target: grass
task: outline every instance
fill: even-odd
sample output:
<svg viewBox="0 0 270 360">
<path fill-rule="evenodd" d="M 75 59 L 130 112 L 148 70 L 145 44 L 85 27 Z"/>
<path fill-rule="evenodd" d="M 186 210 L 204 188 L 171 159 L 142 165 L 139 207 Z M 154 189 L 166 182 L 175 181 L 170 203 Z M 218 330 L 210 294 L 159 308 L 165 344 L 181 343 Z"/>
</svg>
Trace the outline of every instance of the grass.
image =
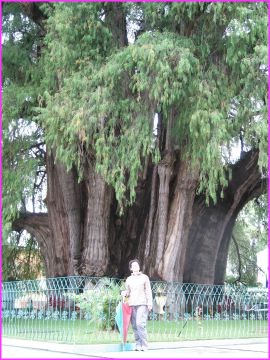
<svg viewBox="0 0 270 360">
<path fill-rule="evenodd" d="M 74 344 L 102 344 L 117 343 L 121 342 L 120 333 L 116 330 L 104 330 L 98 325 L 85 320 L 54 320 L 50 319 L 46 320 L 30 319 L 3 319 L 2 324 L 2 335 L 8 337 L 12 337 L 35 340 L 50 341 Z M 148 336 L 150 342 L 163 341 L 176 341 L 206 339 L 250 338 L 253 337 L 267 337 L 268 331 L 268 320 L 192 320 L 187 321 L 182 320 L 178 321 L 152 320 L 147 323 Z M 128 336 L 128 342 L 133 342 L 133 333 L 130 325 Z"/>
<path fill-rule="evenodd" d="M 148 327 L 149 341 L 174 341 L 187 340 L 210 339 L 246 338 L 255 337 L 267 337 L 268 331 L 268 325 L 267 321 L 232 320 L 205 320 L 201 321 L 193 320 L 187 322 L 183 320 L 184 321 L 171 321 L 169 324 L 165 321 L 160 321 L 158 325 L 150 321 Z"/>
</svg>

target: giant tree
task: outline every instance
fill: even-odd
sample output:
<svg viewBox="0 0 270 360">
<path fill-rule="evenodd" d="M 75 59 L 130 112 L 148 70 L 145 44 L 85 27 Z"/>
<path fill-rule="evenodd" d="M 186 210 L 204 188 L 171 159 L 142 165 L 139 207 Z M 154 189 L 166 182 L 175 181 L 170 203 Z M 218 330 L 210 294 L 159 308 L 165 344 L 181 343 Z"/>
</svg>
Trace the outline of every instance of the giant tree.
<svg viewBox="0 0 270 360">
<path fill-rule="evenodd" d="M 34 3 L 9 5 L 4 14 L 4 29 L 8 35 L 3 46 L 4 84 L 4 100 L 6 104 L 4 150 L 11 155 L 5 160 L 6 174 L 4 178 L 4 205 L 10 204 L 5 213 L 5 222 L 10 223 L 15 230 L 26 229 L 36 238 L 42 251 L 48 277 L 77 274 L 125 276 L 128 259 L 135 256 L 141 259 L 144 269 L 153 278 L 202 283 L 223 283 L 229 245 L 234 224 L 238 214 L 248 201 L 266 192 L 267 120 L 267 5 L 262 3 L 56 3 L 51 5 Z M 46 175 L 46 212 L 27 212 L 17 204 L 31 181 L 21 182 L 15 195 L 8 190 L 22 177 L 19 166 L 26 162 L 33 172 L 38 159 L 42 159 Z M 22 134 L 13 138 L 10 133 L 22 120 L 36 122 L 38 131 L 32 131 L 29 143 L 18 141 L 19 147 L 11 152 L 11 146 Z M 7 65 L 12 59 L 12 51 L 25 54 L 26 63 L 15 57 L 15 65 L 11 72 Z M 29 162 L 30 149 L 36 147 L 35 161 Z M 237 144 L 241 145 L 238 158 L 232 155 Z M 16 28 L 16 16 L 23 26 Z M 12 102 L 11 92 L 16 94 L 16 103 Z M 39 139 L 46 145 L 37 147 Z M 29 150 L 22 153 L 20 146 Z M 14 111 L 10 112 L 10 102 Z"/>
</svg>

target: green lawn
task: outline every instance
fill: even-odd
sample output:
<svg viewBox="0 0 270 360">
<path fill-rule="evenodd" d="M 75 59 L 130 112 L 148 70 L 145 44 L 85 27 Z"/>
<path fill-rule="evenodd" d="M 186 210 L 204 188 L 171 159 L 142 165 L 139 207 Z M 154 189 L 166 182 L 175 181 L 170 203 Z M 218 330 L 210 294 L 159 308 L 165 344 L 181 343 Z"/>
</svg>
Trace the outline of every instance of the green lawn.
<svg viewBox="0 0 270 360">
<path fill-rule="evenodd" d="M 119 333 L 115 330 L 102 330 L 102 327 L 85 320 L 63 320 L 13 319 L 3 319 L 2 326 L 2 336 L 46 341 L 50 341 L 79 344 L 116 343 L 121 342 Z M 267 337 L 268 331 L 268 322 L 265 320 L 210 320 L 198 321 L 194 320 L 188 321 L 179 321 L 153 320 L 148 322 L 147 326 L 149 339 L 150 342 L 161 341 L 177 341 L 201 339 L 213 339 L 263 337 Z M 133 335 L 131 327 L 128 336 L 128 341 L 133 343 Z"/>
</svg>

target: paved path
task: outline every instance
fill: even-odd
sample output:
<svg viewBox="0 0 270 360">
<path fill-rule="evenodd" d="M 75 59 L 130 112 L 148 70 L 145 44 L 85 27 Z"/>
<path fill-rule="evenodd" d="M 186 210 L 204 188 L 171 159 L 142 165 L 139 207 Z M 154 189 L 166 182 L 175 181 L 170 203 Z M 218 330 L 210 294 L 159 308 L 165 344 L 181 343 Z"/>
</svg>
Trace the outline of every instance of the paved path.
<svg viewBox="0 0 270 360">
<path fill-rule="evenodd" d="M 215 340 L 186 341 L 175 343 L 150 343 L 148 352 L 122 351 L 117 351 L 117 345 L 74 345 L 14 339 L 4 337 L 2 340 L 2 359 L 17 358 L 17 359 L 34 358 L 42 359 L 61 358 L 67 359 L 71 358 L 75 359 L 86 358 L 121 359 L 124 358 L 147 359 L 156 359 L 160 358 L 173 359 L 191 359 L 218 358 L 229 359 L 233 358 L 246 359 L 268 359 L 268 339 L 257 338 L 247 339 Z"/>
</svg>

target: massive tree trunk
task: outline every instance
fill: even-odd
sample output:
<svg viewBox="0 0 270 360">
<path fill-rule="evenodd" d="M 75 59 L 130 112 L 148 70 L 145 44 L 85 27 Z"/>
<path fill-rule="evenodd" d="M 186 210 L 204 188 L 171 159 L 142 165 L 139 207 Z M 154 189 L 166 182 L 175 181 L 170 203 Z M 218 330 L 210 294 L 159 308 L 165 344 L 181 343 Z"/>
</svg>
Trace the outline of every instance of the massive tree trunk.
<svg viewBox="0 0 270 360">
<path fill-rule="evenodd" d="M 232 167 L 232 178 L 225 192 L 223 199 L 219 198 L 216 204 L 207 207 L 203 198 L 199 197 L 195 199 L 192 218 L 192 225 L 190 231 L 188 245 L 185 260 L 184 281 L 193 283 L 222 284 L 224 281 L 228 252 L 233 227 L 238 214 L 248 201 L 266 191 L 266 183 L 261 182 L 261 175 L 259 171 L 257 163 L 258 159 L 258 151 L 250 151 Z"/>
<path fill-rule="evenodd" d="M 116 233 L 111 232 L 110 236 L 114 239 L 110 247 L 110 252 L 113 256 L 113 269 L 118 269 L 117 275 L 123 276 L 128 274 L 127 259 L 137 257 L 142 260 L 143 268 L 152 278 L 170 281 L 178 281 L 213 284 L 223 283 L 225 274 L 229 245 L 234 224 L 238 214 L 248 201 L 266 191 L 266 182 L 261 182 L 261 175 L 257 166 L 258 152 L 249 151 L 245 157 L 232 167 L 232 177 L 223 199 L 219 198 L 217 204 L 206 206 L 205 200 L 202 196 L 194 198 L 198 181 L 198 171 L 190 169 L 188 161 L 180 161 L 179 156 L 175 163 L 173 173 L 170 178 L 169 190 L 163 185 L 159 185 L 158 166 L 150 165 L 147 180 L 141 180 L 137 192 L 137 201 L 121 219 L 116 220 Z M 163 217 L 159 218 L 160 204 L 160 198 L 164 199 L 165 193 L 169 200 L 166 208 L 162 203 Z M 166 230 L 164 236 L 164 226 Z M 160 164 L 164 165 L 165 161 Z"/>
<path fill-rule="evenodd" d="M 152 186 L 146 190 L 147 197 L 144 204 L 144 210 L 147 206 L 147 213 L 140 225 L 137 236 L 140 240 L 140 245 L 137 253 L 139 258 L 143 260 L 143 270 L 147 272 L 152 278 L 170 281 L 181 281 L 183 277 L 183 266 L 181 260 L 185 253 L 188 232 L 191 221 L 191 213 L 197 182 L 197 176 L 196 171 L 190 171 L 187 161 L 181 161 L 178 153 L 175 153 L 176 160 L 172 168 L 172 161 L 164 161 L 158 166 L 154 166 L 152 172 L 152 178 L 147 182 Z"/>
<path fill-rule="evenodd" d="M 47 175 L 48 190 L 47 201 L 49 220 L 49 225 L 53 235 L 54 240 L 53 247 L 55 264 L 62 265 L 62 270 L 60 275 L 69 275 L 86 274 L 96 276 L 103 276 L 106 272 L 109 258 L 108 249 L 108 231 L 112 191 L 102 178 L 95 171 L 91 166 L 87 166 L 84 182 L 78 184 L 78 176 L 75 170 L 67 171 L 63 166 L 56 161 L 52 152 L 47 158 L 47 168 L 49 171 Z"/>
<path fill-rule="evenodd" d="M 88 176 L 82 183 L 78 184 L 78 176 L 75 170 L 68 171 L 60 164 L 55 159 L 53 151 L 46 155 L 47 171 L 47 195 L 45 202 L 48 210 L 48 214 L 32 214 L 28 213 L 24 214 L 14 222 L 13 229 L 18 231 L 25 229 L 34 236 L 39 244 L 43 258 L 45 263 L 46 275 L 48 277 L 86 274 L 96 276 L 100 276 L 106 273 L 109 260 L 108 239 L 108 235 L 112 190 L 104 181 L 93 169 L 88 169 Z"/>
<path fill-rule="evenodd" d="M 203 196 L 195 197 L 196 188 L 198 183 L 198 171 L 190 169 L 189 162 L 181 160 L 179 153 L 175 153 L 176 160 L 171 168 L 170 181 L 160 181 L 166 170 L 161 169 L 166 162 L 155 165 L 149 162 L 139 178 L 136 201 L 121 217 L 117 214 L 117 204 L 113 191 L 92 168 L 87 169 L 88 176 L 81 185 L 77 183 L 77 175 L 75 171 L 68 172 L 54 160 L 53 154 L 47 156 L 48 195 L 46 201 L 49 214 L 25 214 L 14 222 L 14 230 L 25 229 L 37 239 L 44 259 L 47 277 L 80 274 L 99 276 L 105 275 L 122 277 L 128 274 L 128 260 L 137 256 L 142 262 L 142 268 L 154 279 L 211 284 L 220 284 L 224 281 L 229 245 L 234 224 L 238 214 L 248 201 L 266 191 L 266 181 L 262 181 L 257 165 L 258 153 L 250 151 L 245 157 L 232 167 L 232 177 L 223 199 L 219 198 L 217 204 L 206 206 Z M 160 211 L 163 216 L 159 216 Z"/>
<path fill-rule="evenodd" d="M 153 222 L 153 215 L 149 216 L 150 221 L 148 225 L 148 232 L 145 270 L 153 277 L 171 281 L 177 280 L 182 282 L 183 274 L 183 267 L 180 260 L 185 252 L 188 232 L 191 221 L 191 210 L 198 180 L 198 171 L 191 168 L 187 159 L 183 160 L 179 151 L 174 150 L 175 146 L 172 131 L 176 115 L 172 108 L 166 128 L 163 123 L 161 114 L 159 114 L 159 120 L 158 124 L 159 130 L 158 136 L 159 140 L 158 144 L 164 156 L 157 166 L 156 174 L 154 172 L 154 178 L 150 208 L 150 213 L 155 214 L 155 221 Z M 151 234 L 149 237 L 149 229 L 153 229 Z M 150 253 L 149 252 L 149 244 L 151 244 Z"/>
</svg>

